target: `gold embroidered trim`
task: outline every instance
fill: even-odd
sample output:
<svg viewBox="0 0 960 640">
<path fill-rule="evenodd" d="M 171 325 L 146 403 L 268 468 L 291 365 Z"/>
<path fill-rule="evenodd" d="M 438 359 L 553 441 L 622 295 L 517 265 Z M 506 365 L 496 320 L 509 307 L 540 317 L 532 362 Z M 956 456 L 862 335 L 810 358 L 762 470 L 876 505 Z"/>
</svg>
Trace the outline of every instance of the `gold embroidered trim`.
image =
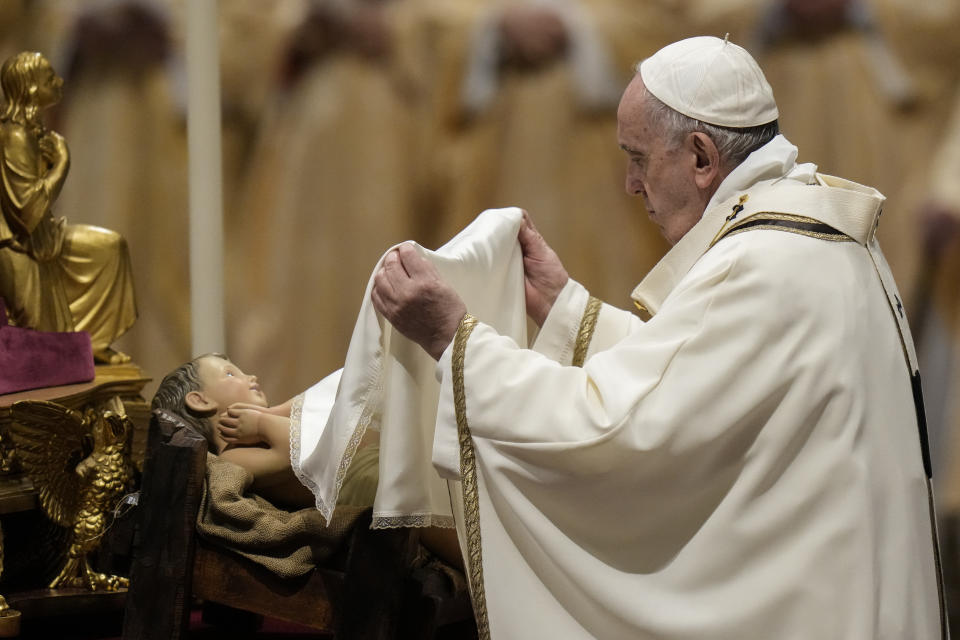
<svg viewBox="0 0 960 640">
<path fill-rule="evenodd" d="M 841 242 L 853 242 L 852 238 L 839 231 L 828 233 L 771 224 L 770 225 L 762 224 L 763 220 L 794 222 L 806 224 L 826 225 L 815 218 L 791 214 L 772 212 L 758 212 L 727 229 L 722 229 L 710 244 L 710 248 L 723 238 L 752 230 L 775 230 L 787 232 L 828 241 Z"/>
<path fill-rule="evenodd" d="M 830 234 L 817 232 L 774 225 L 766 225 L 761 224 L 743 228 L 735 228 L 726 233 L 723 237 L 727 237 L 754 230 L 777 230 L 806 236 L 828 241 L 839 242 L 851 242 L 854 240 L 848 236 L 841 234 Z"/>
<path fill-rule="evenodd" d="M 479 513 L 479 499 L 475 453 L 467 421 L 464 376 L 465 353 L 468 339 L 477 324 L 477 320 L 469 314 L 465 314 L 456 332 L 452 357 L 453 383 L 454 401 L 460 449 L 460 470 L 464 503 L 464 513 L 469 576 L 474 612 L 478 628 L 478 636 L 480 640 L 489 640 L 490 634 L 485 595 L 482 561 L 482 552 Z"/>
<path fill-rule="evenodd" d="M 455 528 L 455 522 L 452 516 L 442 516 L 431 514 L 417 514 L 419 515 L 396 516 L 381 516 L 375 515 L 370 528 L 375 529 L 416 528 L 430 527 L 447 528 Z"/>
<path fill-rule="evenodd" d="M 572 365 L 578 367 L 582 367 L 585 361 L 586 357 L 595 329 L 598 317 L 602 304 L 600 300 L 592 296 L 590 296 L 582 317 L 577 337 L 573 356 Z"/>
</svg>

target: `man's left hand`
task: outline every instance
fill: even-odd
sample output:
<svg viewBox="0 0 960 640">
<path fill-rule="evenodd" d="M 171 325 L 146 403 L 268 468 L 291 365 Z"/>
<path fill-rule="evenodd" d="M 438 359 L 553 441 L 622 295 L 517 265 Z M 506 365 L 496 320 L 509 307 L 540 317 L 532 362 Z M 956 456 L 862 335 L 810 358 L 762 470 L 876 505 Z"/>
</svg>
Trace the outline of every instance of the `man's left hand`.
<svg viewBox="0 0 960 640">
<path fill-rule="evenodd" d="M 374 279 L 371 296 L 375 309 L 385 317 L 401 334 L 418 344 L 434 358 L 438 360 L 455 335 L 460 322 L 467 310 L 461 298 L 440 276 L 435 267 L 410 244 L 402 244 L 386 256 Z"/>
</svg>

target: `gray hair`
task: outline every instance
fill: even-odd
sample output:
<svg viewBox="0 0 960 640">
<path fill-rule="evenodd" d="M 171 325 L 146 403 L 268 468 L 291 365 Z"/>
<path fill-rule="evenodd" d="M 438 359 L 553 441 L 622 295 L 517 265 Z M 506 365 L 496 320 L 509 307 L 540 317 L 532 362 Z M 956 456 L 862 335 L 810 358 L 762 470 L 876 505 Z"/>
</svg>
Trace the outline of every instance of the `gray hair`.
<svg viewBox="0 0 960 640">
<path fill-rule="evenodd" d="M 218 353 L 207 353 L 183 364 L 163 378 L 151 401 L 151 410 L 163 409 L 181 418 L 191 429 L 207 441 L 209 451 L 216 454 L 217 448 L 213 425 L 209 418 L 211 414 L 198 412 L 189 407 L 185 399 L 190 392 L 202 390 L 198 369 L 199 361 L 207 357 L 216 357 L 225 360 L 229 360 L 228 356 Z"/>
<path fill-rule="evenodd" d="M 674 145 L 680 144 L 690 133 L 701 132 L 709 136 L 718 149 L 721 165 L 731 169 L 739 165 L 754 151 L 765 145 L 779 133 L 778 120 L 758 126 L 743 128 L 724 127 L 710 124 L 682 114 L 664 103 L 650 92 L 644 85 L 643 90 L 649 107 L 648 112 L 653 127 L 663 132 L 664 136 Z"/>
</svg>

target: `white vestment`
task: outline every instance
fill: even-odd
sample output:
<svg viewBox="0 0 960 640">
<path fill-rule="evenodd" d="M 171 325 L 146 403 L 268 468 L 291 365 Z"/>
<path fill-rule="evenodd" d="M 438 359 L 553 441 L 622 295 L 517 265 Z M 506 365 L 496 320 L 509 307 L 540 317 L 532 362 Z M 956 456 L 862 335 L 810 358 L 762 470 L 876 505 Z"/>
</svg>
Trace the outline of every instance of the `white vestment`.
<svg viewBox="0 0 960 640">
<path fill-rule="evenodd" d="M 465 518 L 457 527 L 468 548 L 469 575 L 482 638 L 558 638 L 742 640 L 746 638 L 867 640 L 942 637 L 927 485 L 911 383 L 916 361 L 896 289 L 874 236 L 883 198 L 878 192 L 795 165 L 796 149 L 779 136 L 730 174 L 702 218 L 635 289 L 634 298 L 654 315 L 645 323 L 631 314 L 595 302 L 572 280 L 562 291 L 531 351 L 484 323 L 464 323 L 436 369 L 442 378 L 433 459 L 445 477 L 462 480 Z M 583 367 L 571 364 L 585 325 L 596 322 Z"/>
</svg>

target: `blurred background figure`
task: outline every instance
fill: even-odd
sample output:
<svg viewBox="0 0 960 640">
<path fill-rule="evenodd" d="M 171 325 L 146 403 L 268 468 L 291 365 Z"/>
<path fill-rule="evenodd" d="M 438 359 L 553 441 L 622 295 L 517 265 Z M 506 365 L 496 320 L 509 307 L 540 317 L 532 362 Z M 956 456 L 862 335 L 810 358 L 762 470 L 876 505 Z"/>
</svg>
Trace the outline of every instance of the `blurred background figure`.
<svg viewBox="0 0 960 640">
<path fill-rule="evenodd" d="M 785 132 L 801 149 L 806 158 L 820 163 L 821 171 L 847 176 L 857 181 L 878 185 L 887 197 L 879 236 L 909 309 L 914 303 L 917 283 L 924 266 L 921 228 L 915 214 L 924 196 L 934 148 L 942 135 L 957 84 L 960 41 L 955 35 L 960 19 L 960 5 L 952 0 L 909 2 L 902 0 L 788 0 L 772 4 L 763 12 L 755 33 L 760 60 L 779 98 L 787 106 L 782 124 Z"/>
<path fill-rule="evenodd" d="M 945 548 L 945 577 L 953 598 L 960 598 L 960 96 L 934 155 L 926 199 L 919 209 L 919 223 L 923 236 L 925 267 L 917 297 L 919 305 L 913 321 L 919 331 L 919 355 L 925 363 L 924 384 L 929 414 L 939 428 L 935 442 L 938 446 L 940 467 L 939 490 L 940 516 L 943 522 L 941 533 Z M 960 617 L 960 612 L 954 608 L 953 617 Z"/>
<path fill-rule="evenodd" d="M 185 71 L 184 55 L 185 5 L 179 0 L 95 0 L 79 3 L 26 1 L 19 19 L 48 37 L 33 39 L 54 50 L 65 72 L 64 98 L 55 117 L 71 150 L 72 168 L 56 208 L 63 214 L 69 212 L 71 219 L 116 229 L 129 244 L 140 319 L 117 344 L 154 379 L 143 392 L 150 397 L 162 374 L 191 356 Z M 233 0 L 220 3 L 224 202 L 228 225 L 269 87 L 293 2 L 260 2 Z M 59 39 L 50 38 L 53 24 L 62 34 Z"/>
<path fill-rule="evenodd" d="M 115 230 L 127 239 L 139 312 L 136 324 L 117 344 L 153 378 L 177 365 L 190 351 L 187 224 L 187 158 L 184 114 L 177 97 L 176 70 L 181 59 L 172 9 L 167 3 L 129 0 L 61 4 L 62 19 L 67 26 L 64 52 L 64 97 L 58 119 L 71 152 L 72 167 L 57 208 L 74 219 Z"/>
<path fill-rule="evenodd" d="M 418 173 L 424 161 L 415 123 L 422 92 L 419 82 L 416 0 L 350 0 L 306 3 L 297 25 L 286 37 L 280 63 L 271 76 L 269 96 L 241 189 L 227 228 L 228 339 L 231 352 L 270 382 L 269 393 L 290 398 L 327 373 L 342 366 L 370 273 L 380 255 L 392 244 L 415 237 L 412 221 L 418 195 Z"/>
<path fill-rule="evenodd" d="M 667 246 L 641 206 L 625 194 L 623 179 L 626 159 L 616 144 L 616 109 L 620 94 L 633 74 L 633 65 L 674 38 L 677 28 L 673 2 L 613 0 L 495 2 L 472 0 L 446 4 L 431 16 L 436 37 L 432 47 L 438 59 L 433 117 L 441 128 L 434 157 L 438 160 L 432 182 L 440 191 L 442 217 L 425 225 L 435 244 L 450 237 L 486 207 L 520 206 L 535 215 L 539 230 L 561 256 L 572 276 L 602 298 L 629 306 L 629 294 L 639 279 L 662 256 Z"/>
</svg>

